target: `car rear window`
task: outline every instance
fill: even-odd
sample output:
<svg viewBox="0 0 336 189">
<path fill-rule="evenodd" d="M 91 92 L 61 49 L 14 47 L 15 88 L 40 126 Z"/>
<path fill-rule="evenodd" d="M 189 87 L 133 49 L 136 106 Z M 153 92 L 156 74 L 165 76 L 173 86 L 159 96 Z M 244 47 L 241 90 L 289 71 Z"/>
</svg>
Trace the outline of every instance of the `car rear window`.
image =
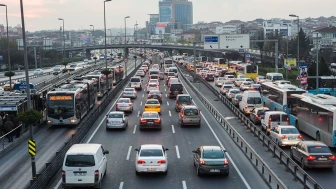
<svg viewBox="0 0 336 189">
<path fill-rule="evenodd" d="M 191 100 L 190 96 L 182 96 L 178 97 L 178 102 L 190 102 Z"/>
<path fill-rule="evenodd" d="M 140 152 L 140 156 L 145 157 L 151 157 L 155 156 L 153 157 L 163 156 L 163 151 L 160 149 L 142 149 Z"/>
<path fill-rule="evenodd" d="M 129 103 L 131 101 L 127 99 L 119 99 L 119 101 L 117 102 L 122 103 Z"/>
<path fill-rule="evenodd" d="M 125 88 L 124 91 L 136 91 L 132 88 Z"/>
<path fill-rule="evenodd" d="M 154 84 L 149 84 L 149 87 L 156 87 L 158 85 Z"/>
<path fill-rule="evenodd" d="M 311 153 L 331 153 L 329 148 L 326 146 L 308 146 L 308 152 Z"/>
<path fill-rule="evenodd" d="M 251 97 L 247 98 L 247 104 L 261 104 L 261 98 L 259 97 Z"/>
<path fill-rule="evenodd" d="M 160 103 L 156 100 L 150 100 L 145 103 L 147 104 L 158 104 Z"/>
<path fill-rule="evenodd" d="M 177 90 L 182 91 L 183 90 L 183 86 L 180 84 L 171 84 L 170 87 L 171 90 Z"/>
<path fill-rule="evenodd" d="M 157 74 L 159 74 L 159 71 L 150 71 L 150 75 Z"/>
<path fill-rule="evenodd" d="M 92 155 L 68 155 L 66 158 L 65 166 L 70 167 L 90 167 L 95 166 L 94 156 Z"/>
<path fill-rule="evenodd" d="M 279 123 L 279 121 L 284 122 L 288 121 L 288 119 L 289 119 L 287 115 L 283 114 L 272 114 L 274 115 L 270 115 L 270 118 L 272 122 L 278 121 Z"/>
<path fill-rule="evenodd" d="M 295 128 L 281 128 L 281 134 L 299 134 L 298 130 Z"/>
<path fill-rule="evenodd" d="M 188 116 L 194 116 L 198 115 L 199 111 L 198 113 L 198 109 L 192 108 L 188 108 L 184 109 L 184 114 Z"/>
<path fill-rule="evenodd" d="M 229 89 L 233 87 L 230 85 L 225 85 L 224 84 L 223 88 Z"/>
<path fill-rule="evenodd" d="M 174 72 L 170 72 L 169 71 L 168 76 L 174 76 L 176 74 Z"/>
<path fill-rule="evenodd" d="M 203 158 L 216 159 L 220 159 L 224 158 L 224 154 L 223 151 L 219 150 L 203 150 Z"/>
<path fill-rule="evenodd" d="M 142 118 L 158 118 L 158 114 L 156 113 L 151 113 L 145 112 L 144 114 L 143 112 Z"/>
<path fill-rule="evenodd" d="M 123 118 L 123 114 L 119 114 L 113 113 L 114 114 L 109 114 L 109 117 L 107 118 Z"/>
<path fill-rule="evenodd" d="M 131 82 L 141 82 L 141 79 L 139 78 L 131 78 Z"/>
<path fill-rule="evenodd" d="M 241 92 L 238 90 L 231 90 L 230 93 L 235 94 L 237 94 Z"/>
</svg>

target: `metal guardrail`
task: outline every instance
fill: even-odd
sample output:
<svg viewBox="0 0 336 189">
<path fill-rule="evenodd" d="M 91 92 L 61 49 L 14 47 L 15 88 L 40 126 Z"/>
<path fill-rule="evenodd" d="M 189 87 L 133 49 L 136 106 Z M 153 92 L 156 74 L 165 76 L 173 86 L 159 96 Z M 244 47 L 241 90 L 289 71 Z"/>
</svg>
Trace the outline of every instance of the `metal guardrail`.
<svg viewBox="0 0 336 189">
<path fill-rule="evenodd" d="M 134 75 L 137 69 L 141 67 L 142 63 L 138 63 L 140 64 L 121 82 L 117 85 L 115 89 L 109 91 L 107 95 L 102 99 L 102 103 L 97 107 L 90 111 L 86 117 L 82 120 L 78 127 L 78 131 L 73 135 L 69 142 L 65 143 L 65 146 L 60 151 L 56 152 L 56 156 L 52 160 L 50 163 L 46 163 L 46 168 L 42 173 L 37 175 L 37 179 L 30 182 L 31 184 L 30 189 L 42 189 L 46 188 L 51 180 L 57 173 L 62 166 L 65 155 L 69 148 L 74 144 L 81 143 L 82 141 L 88 133 L 88 130 L 93 126 L 97 119 L 105 110 L 112 100 L 124 86 L 128 83 L 130 78 Z"/>
<path fill-rule="evenodd" d="M 268 136 L 249 120 L 249 118 L 247 117 L 224 96 L 215 89 L 209 83 L 199 76 L 196 76 L 196 79 L 200 81 L 218 97 L 222 103 L 226 105 L 249 129 L 254 136 L 258 138 L 262 143 L 263 147 L 267 147 L 267 150 L 273 154 L 273 157 L 278 159 L 280 164 L 285 165 L 285 171 L 289 171 L 293 175 L 295 180 L 299 180 L 303 184 L 304 188 L 311 189 L 322 189 L 324 188 L 320 185 L 299 166 L 272 140 Z M 242 149 L 243 147 L 246 156 L 246 150 L 251 149 L 251 146 L 247 147 L 246 144 L 248 145 L 240 135 L 234 129 L 208 100 L 201 94 L 198 91 L 190 82 L 189 80 L 185 79 L 187 82 L 205 105 L 212 113 L 230 135 L 236 143 Z M 276 175 L 273 172 L 271 176 L 270 174 L 268 180 L 272 180 L 271 177 L 275 178 L 275 179 L 280 181 Z M 181 68 L 186 71 L 190 73 L 190 71 L 184 68 Z M 251 158 L 252 157 L 257 154 L 251 154 Z M 181 69 L 180 64 L 177 68 Z M 261 174 L 264 176 L 264 173 Z"/>
<path fill-rule="evenodd" d="M 286 185 L 284 184 L 264 161 L 254 150 L 248 143 L 234 128 L 220 113 L 199 91 L 183 74 L 181 74 L 184 79 L 188 85 L 198 97 L 199 99 L 211 113 L 224 129 L 228 133 L 231 138 L 241 150 L 250 162 L 259 173 L 265 181 L 271 188 L 282 189 L 287 189 Z M 181 69 L 180 67 L 177 68 Z"/>
</svg>

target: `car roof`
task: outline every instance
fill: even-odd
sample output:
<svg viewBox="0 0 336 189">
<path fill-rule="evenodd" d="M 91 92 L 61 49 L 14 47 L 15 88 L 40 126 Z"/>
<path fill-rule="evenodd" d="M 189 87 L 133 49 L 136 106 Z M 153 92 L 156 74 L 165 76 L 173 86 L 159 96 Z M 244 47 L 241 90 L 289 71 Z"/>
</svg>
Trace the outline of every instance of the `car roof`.
<svg viewBox="0 0 336 189">
<path fill-rule="evenodd" d="M 328 146 L 326 144 L 320 141 L 300 141 L 303 143 L 307 145 L 308 146 L 314 146 L 318 145 L 323 146 Z"/>
<path fill-rule="evenodd" d="M 67 155 L 71 155 L 84 154 L 90 154 L 94 155 L 98 150 L 101 146 L 101 144 L 93 144 L 89 143 L 91 144 L 75 144 L 67 151 Z"/>
<path fill-rule="evenodd" d="M 149 93 L 153 92 L 157 92 L 161 93 L 160 90 L 150 90 Z"/>
<path fill-rule="evenodd" d="M 135 90 L 135 89 L 131 87 L 128 87 L 124 88 L 124 91 L 126 89 L 130 89 Z"/>
<path fill-rule="evenodd" d="M 297 128 L 295 126 L 291 125 L 277 125 L 277 127 L 282 128 Z"/>
<path fill-rule="evenodd" d="M 184 96 L 189 96 L 190 98 L 190 95 L 188 94 L 178 94 L 177 97 Z"/>
<path fill-rule="evenodd" d="M 185 105 L 184 108 L 187 109 L 197 109 L 199 108 L 195 105 Z"/>
<path fill-rule="evenodd" d="M 142 146 L 141 144 L 141 149 L 162 149 L 162 145 L 156 144 L 143 144 Z"/>
<path fill-rule="evenodd" d="M 280 111 L 269 111 L 265 113 L 272 115 L 277 114 L 284 114 L 288 115 L 284 112 Z"/>
<path fill-rule="evenodd" d="M 122 111 L 111 111 L 110 114 L 124 114 L 124 112 Z"/>
<path fill-rule="evenodd" d="M 221 150 L 221 147 L 219 146 L 202 146 L 201 148 L 204 150 Z"/>
</svg>

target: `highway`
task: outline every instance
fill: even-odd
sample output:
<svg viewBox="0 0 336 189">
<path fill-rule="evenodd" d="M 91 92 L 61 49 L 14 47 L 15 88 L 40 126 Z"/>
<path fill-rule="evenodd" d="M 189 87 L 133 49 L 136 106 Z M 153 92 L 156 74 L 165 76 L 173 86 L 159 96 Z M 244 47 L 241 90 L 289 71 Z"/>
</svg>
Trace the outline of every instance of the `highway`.
<svg viewBox="0 0 336 189">
<path fill-rule="evenodd" d="M 27 139 L 6 154 L 0 158 L 0 170 L 2 170 L 0 173 L 0 188 L 11 188 L 16 189 L 21 188 L 25 188 L 29 186 L 29 182 L 31 178 L 31 164 L 30 159 L 28 155 L 27 148 Z M 38 133 L 33 134 L 37 144 L 37 154 L 36 159 L 37 173 L 39 173 L 45 168 L 45 164 L 49 161 L 54 157 L 56 152 L 62 148 L 67 141 L 71 138 L 72 134 L 75 134 L 77 127 L 53 127 L 46 125 L 41 125 L 37 132 Z M 135 69 L 134 61 L 131 60 L 128 65 L 129 72 Z M 98 101 L 96 105 L 100 104 Z"/>
<path fill-rule="evenodd" d="M 139 123 L 139 113 L 143 112 L 144 104 L 147 98 L 147 92 L 143 90 L 138 92 L 138 98 L 133 102 L 134 108 L 134 112 L 128 116 L 129 122 L 128 128 L 124 131 L 117 130 L 113 131 L 106 131 L 105 126 L 105 115 L 110 111 L 115 109 L 115 104 L 120 95 L 114 99 L 102 115 L 97 120 L 85 141 L 88 143 L 99 143 L 103 145 L 105 149 L 111 152 L 107 155 L 108 165 L 107 174 L 102 183 L 102 188 L 154 188 L 170 189 L 187 188 L 233 188 L 237 189 L 254 188 L 263 189 L 268 187 L 260 176 L 227 134 L 221 127 L 214 118 L 186 85 L 184 91 L 189 92 L 192 97 L 201 110 L 202 114 L 202 124 L 201 128 L 193 127 L 181 128 L 177 122 L 178 114 L 174 109 L 175 101 L 167 98 L 167 88 L 162 80 L 160 83 L 160 89 L 163 94 L 163 102 L 161 106 L 163 127 L 161 131 L 140 131 L 138 127 Z M 222 146 L 228 151 L 230 166 L 230 174 L 228 177 L 218 176 L 206 176 L 198 177 L 192 159 L 191 151 L 202 145 L 218 145 Z M 167 175 L 159 175 L 153 174 L 136 176 L 134 167 L 135 155 L 134 149 L 139 147 L 142 144 L 149 144 L 152 143 L 157 143 L 169 148 L 168 155 L 169 162 Z M 60 172 L 49 186 L 49 188 L 61 188 Z M 147 78 L 144 78 L 143 84 L 147 84 Z"/>
<path fill-rule="evenodd" d="M 256 151 L 261 155 L 268 164 L 284 183 L 290 183 L 295 184 L 295 182 L 292 182 L 293 178 L 290 173 L 285 173 L 283 165 L 278 164 L 278 160 L 272 158 L 272 153 L 265 151 L 268 148 L 262 148 L 262 143 L 255 137 L 250 133 L 248 131 L 242 124 L 236 116 L 235 118 L 226 120 L 232 125 L 237 125 L 236 130 L 240 131 L 239 133 L 245 138 L 254 149 Z M 336 170 L 329 171 L 331 170 L 315 169 L 304 170 L 325 189 L 334 189 L 336 182 L 334 178 L 336 177 Z M 196 83 L 195 86 L 199 88 L 200 91 L 203 91 L 203 95 L 209 99 L 216 99 L 215 95 L 202 83 Z M 231 111 L 219 101 L 221 103 L 213 103 L 214 106 L 221 112 Z M 281 147 L 285 153 L 289 156 L 290 152 L 290 147 Z M 213 87 L 219 91 L 220 87 L 215 86 L 214 82 L 209 82 Z M 304 140 L 312 140 L 311 138 L 304 134 L 303 133 Z M 258 125 L 260 129 L 261 129 L 261 125 Z M 336 155 L 335 151 L 334 154 Z"/>
</svg>

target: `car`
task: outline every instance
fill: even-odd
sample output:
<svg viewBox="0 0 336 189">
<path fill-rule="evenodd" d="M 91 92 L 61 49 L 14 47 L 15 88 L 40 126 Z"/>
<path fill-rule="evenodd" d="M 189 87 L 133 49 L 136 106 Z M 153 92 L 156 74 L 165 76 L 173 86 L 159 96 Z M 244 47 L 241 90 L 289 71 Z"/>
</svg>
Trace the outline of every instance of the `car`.
<svg viewBox="0 0 336 189">
<path fill-rule="evenodd" d="M 251 88 L 252 83 L 249 81 L 246 81 L 242 82 L 240 86 L 240 90 L 245 91 L 246 90 L 250 90 Z"/>
<path fill-rule="evenodd" d="M 6 91 L 13 90 L 14 89 L 14 85 L 15 83 L 12 79 L 11 86 L 10 88 L 10 81 L 7 81 L 3 87 L 4 90 Z"/>
<path fill-rule="evenodd" d="M 149 93 L 149 91 L 154 90 L 159 90 L 159 85 L 156 83 L 148 83 L 147 86 L 147 93 Z"/>
<path fill-rule="evenodd" d="M 227 99 L 228 98 L 230 100 L 237 94 L 241 93 L 239 89 L 233 88 L 234 89 L 229 89 L 228 93 L 227 91 L 225 95 Z"/>
<path fill-rule="evenodd" d="M 183 127 L 187 125 L 195 125 L 199 127 L 201 126 L 201 116 L 199 108 L 195 105 L 184 105 L 186 106 L 182 106 L 179 113 L 179 117 L 178 120 L 181 127 Z"/>
<path fill-rule="evenodd" d="M 145 77 L 144 76 L 146 75 L 144 71 L 145 70 L 140 70 L 140 69 L 136 72 L 135 76 Z"/>
<path fill-rule="evenodd" d="M 298 161 L 300 164 L 302 169 L 311 168 L 326 168 L 331 170 L 334 168 L 335 164 L 335 157 L 333 153 L 332 153 L 327 145 L 322 142 L 318 141 L 301 141 L 296 144 L 296 145 L 291 147 L 290 153 L 290 157 L 294 160 Z"/>
<path fill-rule="evenodd" d="M 214 81 L 214 74 L 212 73 L 207 73 L 204 78 L 206 81 Z"/>
<path fill-rule="evenodd" d="M 149 79 L 148 83 L 156 83 L 157 85 L 161 84 L 159 82 L 159 79 Z"/>
<path fill-rule="evenodd" d="M 259 76 L 257 77 L 256 77 L 254 81 L 255 81 L 256 84 L 260 84 L 266 81 L 266 78 L 263 76 Z"/>
<path fill-rule="evenodd" d="M 170 86 L 170 84 L 175 83 L 179 83 L 179 79 L 177 78 L 170 78 L 167 85 L 168 89 Z"/>
<path fill-rule="evenodd" d="M 215 82 L 215 86 L 219 87 L 223 86 L 221 85 L 227 80 L 223 77 L 219 77 L 217 78 L 216 78 Z"/>
<path fill-rule="evenodd" d="M 192 151 L 193 155 L 193 163 L 196 168 L 196 172 L 199 177 L 203 174 L 222 174 L 226 176 L 230 175 L 229 174 L 229 162 L 227 158 L 226 151 L 219 146 L 201 146 L 196 150 Z"/>
<path fill-rule="evenodd" d="M 295 145 L 299 142 L 302 141 L 302 137 L 296 127 L 291 125 L 279 125 L 271 129 L 269 137 L 279 146 L 291 146 Z"/>
<path fill-rule="evenodd" d="M 180 83 L 171 83 L 168 89 L 168 95 L 169 93 L 168 97 L 171 98 L 177 98 L 175 97 L 179 94 L 183 94 L 183 85 Z"/>
<path fill-rule="evenodd" d="M 242 83 L 243 82 L 246 80 L 243 78 L 238 78 L 234 81 L 234 85 L 237 87 L 241 87 L 240 86 Z"/>
<path fill-rule="evenodd" d="M 57 66 L 58 67 L 54 67 L 53 70 L 53 75 L 57 75 L 61 73 L 62 73 L 61 67 Z"/>
<path fill-rule="evenodd" d="M 142 90 L 142 81 L 141 77 L 137 76 L 135 76 L 131 78 L 130 81 L 130 87 L 135 88 L 137 90 Z"/>
<path fill-rule="evenodd" d="M 162 173 L 166 175 L 168 171 L 168 163 L 167 152 L 169 149 L 162 146 L 163 145 L 155 144 L 144 144 L 146 145 L 141 145 L 140 148 L 134 150 L 137 151 L 136 155 L 135 164 L 135 169 L 136 175 L 138 175 L 142 173 L 151 173 L 155 172 Z"/>
<path fill-rule="evenodd" d="M 160 116 L 158 112 L 154 111 L 144 111 L 141 115 L 140 113 L 139 128 L 141 130 L 143 130 L 145 128 L 149 128 L 161 130 L 162 128 L 162 121 Z"/>
<path fill-rule="evenodd" d="M 176 77 L 176 76 L 175 72 L 168 72 L 167 75 L 167 79 L 165 80 L 170 80 L 168 79 L 172 77 Z M 167 82 L 166 83 L 167 85 Z"/>
<path fill-rule="evenodd" d="M 160 114 L 161 114 L 161 107 L 160 103 L 158 99 L 147 99 L 146 103 L 145 101 L 145 106 L 144 111 L 148 111 L 157 112 Z"/>
<path fill-rule="evenodd" d="M 117 102 L 116 107 L 116 111 L 123 111 L 132 113 L 133 111 L 133 104 L 130 98 L 119 98 L 119 100 Z"/>
<path fill-rule="evenodd" d="M 162 93 L 158 90 L 151 90 L 148 94 L 147 99 L 157 99 L 160 103 L 161 105 L 162 103 Z"/>
<path fill-rule="evenodd" d="M 143 68 L 144 72 L 146 73 L 148 70 L 148 66 L 146 65 L 142 65 L 141 68 Z"/>
<path fill-rule="evenodd" d="M 250 120 L 255 124 L 261 124 L 261 119 L 263 119 L 265 114 L 265 112 L 270 111 L 270 109 L 266 107 L 260 107 L 252 109 L 252 110 L 250 114 Z"/>
<path fill-rule="evenodd" d="M 151 74 L 149 77 L 149 79 L 155 79 L 160 80 L 160 79 L 158 74 Z"/>
<path fill-rule="evenodd" d="M 135 99 L 137 98 L 137 92 L 135 88 L 125 88 L 122 93 L 122 97 L 124 98 L 128 98 Z"/>
<path fill-rule="evenodd" d="M 220 91 L 221 94 L 224 95 L 231 89 L 235 86 L 234 85 L 232 81 L 227 81 L 223 83 L 221 88 Z"/>
<path fill-rule="evenodd" d="M 160 80 L 164 80 L 164 72 L 161 72 L 160 70 L 159 75 Z"/>
<path fill-rule="evenodd" d="M 34 75 L 42 75 L 44 73 L 42 69 L 37 69 L 34 71 Z"/>
<path fill-rule="evenodd" d="M 111 111 L 110 113 L 106 115 L 106 130 L 117 128 L 121 128 L 125 130 L 127 130 L 126 129 L 128 125 L 128 120 L 127 116 L 124 112 L 120 111 Z"/>
<path fill-rule="evenodd" d="M 190 95 L 188 94 L 180 94 L 176 96 L 175 105 L 175 111 L 178 112 L 180 111 L 183 106 L 188 105 L 192 105 L 192 99 Z"/>
<path fill-rule="evenodd" d="M 87 63 L 88 61 L 88 59 L 84 59 L 84 63 Z"/>
<path fill-rule="evenodd" d="M 252 82 L 250 89 L 251 90 L 255 90 L 260 91 L 261 87 L 261 85 L 259 84 L 253 84 Z"/>
<path fill-rule="evenodd" d="M 242 99 L 242 94 L 240 93 L 241 94 L 236 94 L 231 100 L 234 106 L 235 105 L 237 108 L 239 105 L 239 103 Z"/>
<path fill-rule="evenodd" d="M 4 94 L 4 88 L 2 87 L 0 87 L 0 95 L 3 96 Z"/>
</svg>

